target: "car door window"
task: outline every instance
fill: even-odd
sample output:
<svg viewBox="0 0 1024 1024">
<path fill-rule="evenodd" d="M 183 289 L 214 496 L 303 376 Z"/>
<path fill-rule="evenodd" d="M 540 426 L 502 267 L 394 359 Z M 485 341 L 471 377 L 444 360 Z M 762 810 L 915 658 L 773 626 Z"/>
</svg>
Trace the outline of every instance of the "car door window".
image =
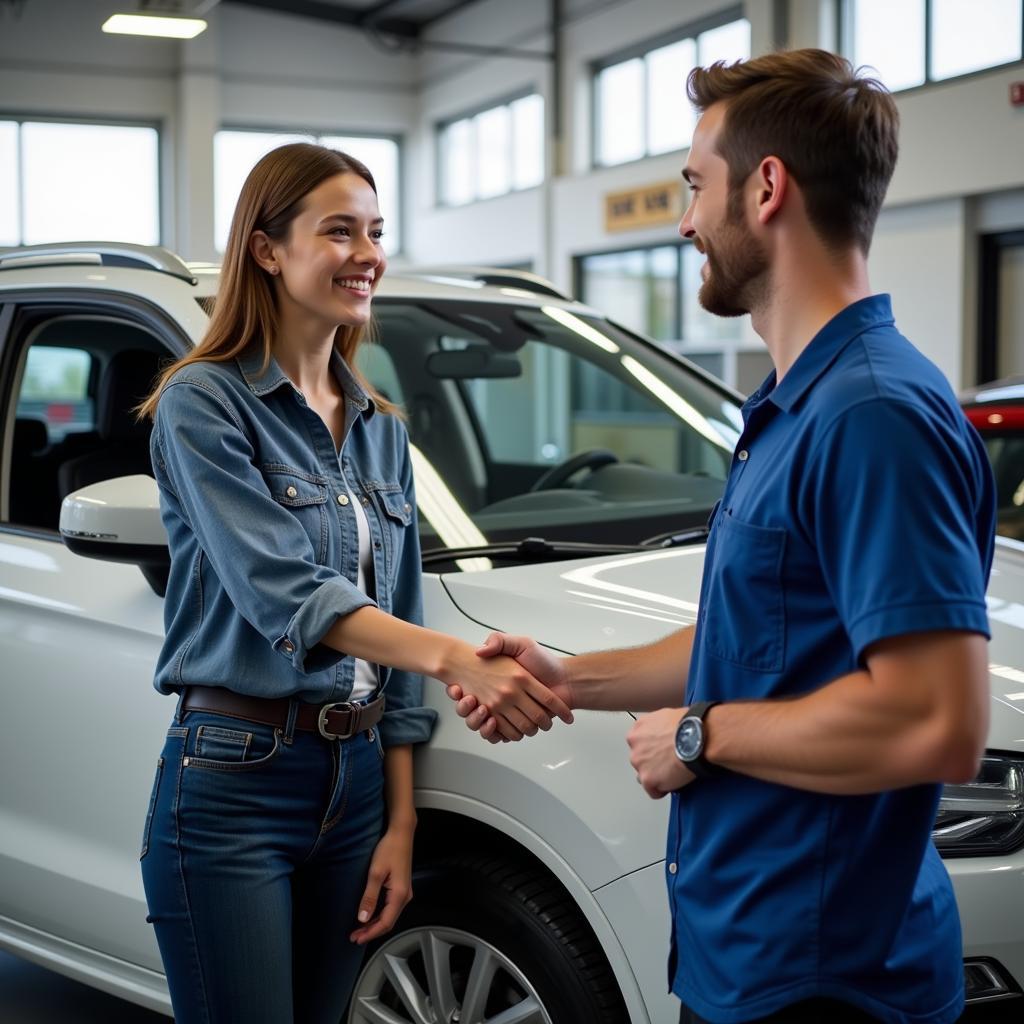
<svg viewBox="0 0 1024 1024">
<path fill-rule="evenodd" d="M 149 425 L 136 422 L 133 409 L 148 391 L 168 353 L 158 339 L 147 330 L 116 317 L 68 310 L 35 315 L 26 309 L 13 343 L 20 348 L 14 392 L 14 415 L 4 418 L 9 434 L 5 444 L 4 521 L 11 525 L 56 531 L 61 501 L 67 494 L 101 480 L 139 472 L 151 473 L 148 449 Z"/>
</svg>

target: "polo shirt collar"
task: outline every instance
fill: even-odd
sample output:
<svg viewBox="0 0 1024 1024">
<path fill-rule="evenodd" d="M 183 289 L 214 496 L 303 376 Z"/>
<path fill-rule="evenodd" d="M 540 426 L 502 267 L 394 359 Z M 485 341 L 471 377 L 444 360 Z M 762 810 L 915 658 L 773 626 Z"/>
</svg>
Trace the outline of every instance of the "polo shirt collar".
<svg viewBox="0 0 1024 1024">
<path fill-rule="evenodd" d="M 272 355 L 264 369 L 263 363 L 264 357 L 262 346 L 258 344 L 251 344 L 236 358 L 236 362 L 247 385 L 256 397 L 264 397 L 286 384 L 294 386 Z M 331 370 L 341 386 L 347 401 L 368 419 L 376 410 L 376 405 L 359 384 L 337 349 L 332 349 L 330 363 Z"/>
<path fill-rule="evenodd" d="M 767 395 L 775 405 L 784 411 L 790 412 L 812 386 L 827 370 L 848 344 L 864 332 L 874 327 L 894 324 L 890 295 L 880 294 L 856 301 L 841 311 L 822 327 L 800 354 L 782 381 Z M 774 384 L 775 376 L 774 370 L 758 392 L 764 398 L 762 392 Z"/>
</svg>

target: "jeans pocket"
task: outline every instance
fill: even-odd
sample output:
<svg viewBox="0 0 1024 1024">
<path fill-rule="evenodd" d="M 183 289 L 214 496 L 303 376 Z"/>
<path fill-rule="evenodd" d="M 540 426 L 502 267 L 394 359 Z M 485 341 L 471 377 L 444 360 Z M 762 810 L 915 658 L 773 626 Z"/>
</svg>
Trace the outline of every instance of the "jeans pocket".
<svg viewBox="0 0 1024 1024">
<path fill-rule="evenodd" d="M 191 753 L 183 760 L 183 767 L 187 769 L 197 768 L 224 771 L 252 771 L 269 763 L 278 753 L 281 733 L 279 729 L 253 724 L 247 729 L 231 728 L 205 721 L 195 724 L 195 738 Z"/>
<path fill-rule="evenodd" d="M 165 759 L 161 756 L 158 761 L 144 826 L 141 849 L 139 857 L 140 861 L 145 857 L 149 849 L 154 813 L 164 768 Z"/>
<path fill-rule="evenodd" d="M 197 758 L 230 762 L 245 761 L 253 738 L 253 732 L 230 729 L 209 725 L 199 725 L 196 731 L 194 753 Z"/>
</svg>

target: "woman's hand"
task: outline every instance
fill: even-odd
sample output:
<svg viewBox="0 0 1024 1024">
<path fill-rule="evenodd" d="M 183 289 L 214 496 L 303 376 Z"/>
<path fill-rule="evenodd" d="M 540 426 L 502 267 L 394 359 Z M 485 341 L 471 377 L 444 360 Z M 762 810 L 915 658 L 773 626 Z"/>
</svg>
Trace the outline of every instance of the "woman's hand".
<svg viewBox="0 0 1024 1024">
<path fill-rule="evenodd" d="M 350 940 L 359 945 L 363 945 L 389 932 L 394 926 L 399 916 L 412 897 L 412 865 L 414 828 L 406 825 L 391 825 L 377 844 L 371 861 L 366 885 L 358 910 L 358 919 L 361 924 L 350 935 Z"/>
<path fill-rule="evenodd" d="M 547 679 L 541 681 L 520 663 L 499 650 L 473 652 L 467 645 L 465 651 L 461 650 L 445 673 L 448 692 L 453 699 L 466 701 L 458 708 L 463 717 L 470 712 L 464 708 L 486 709 L 485 718 L 493 719 L 493 724 L 485 733 L 486 738 L 517 740 L 550 729 L 554 716 L 570 724 L 573 720 L 572 711 L 561 695 L 549 688 Z"/>
<path fill-rule="evenodd" d="M 518 664 L 544 686 L 566 707 L 572 709 L 573 697 L 566 660 L 543 648 L 530 638 L 492 632 L 475 653 L 482 659 L 514 658 Z M 491 707 L 470 688 L 455 683 L 447 686 L 448 696 L 457 703 L 457 712 L 472 730 L 479 731 L 482 737 L 496 743 L 506 737 L 500 728 L 500 723 Z M 569 718 L 564 720 L 572 722 L 571 713 Z"/>
</svg>

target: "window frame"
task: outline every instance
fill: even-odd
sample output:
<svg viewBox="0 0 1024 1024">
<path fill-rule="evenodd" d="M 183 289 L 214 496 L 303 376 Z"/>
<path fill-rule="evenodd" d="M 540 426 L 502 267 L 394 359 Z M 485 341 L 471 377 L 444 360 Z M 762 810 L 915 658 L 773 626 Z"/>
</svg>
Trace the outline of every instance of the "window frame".
<svg viewBox="0 0 1024 1024">
<path fill-rule="evenodd" d="M 652 154 L 648 149 L 649 115 L 647 99 L 649 71 L 646 56 L 651 52 L 688 39 L 693 39 L 695 44 L 702 33 L 719 28 L 738 20 L 747 19 L 744 5 L 740 3 L 687 23 L 680 28 L 649 37 L 640 42 L 610 53 L 590 63 L 590 167 L 595 170 L 624 166 L 654 156 L 661 156 L 665 153 Z M 644 150 L 639 157 L 619 163 L 607 164 L 599 161 L 599 110 L 598 79 L 603 70 L 636 58 L 642 59 L 644 68 L 643 137 Z"/>
<path fill-rule="evenodd" d="M 978 239 L 979 283 L 978 316 L 978 339 L 975 369 L 976 383 L 984 383 L 1007 375 L 1007 369 L 999 367 L 999 332 L 998 328 L 1000 297 L 999 271 L 1002 252 L 1009 249 L 1024 248 L 1024 228 L 981 234 Z"/>
<path fill-rule="evenodd" d="M 192 341 L 168 310 L 141 295 L 130 294 L 106 287 L 85 289 L 80 286 L 71 285 L 44 292 L 31 286 L 15 287 L 0 296 L 0 455 L 9 452 L 16 416 L 17 391 L 21 381 L 20 368 L 32 322 L 39 318 L 84 313 L 112 317 L 148 331 L 167 347 L 171 356 L 177 359 L 192 349 Z M 7 534 L 62 543 L 59 532 L 36 526 L 11 523 L 9 519 L 9 500 L 11 487 L 9 458 L 5 458 L 0 466 L 0 538 Z"/>
<path fill-rule="evenodd" d="M 438 208 L 453 210 L 519 193 L 524 193 L 542 186 L 547 179 L 547 99 L 541 89 L 531 86 L 465 109 L 457 115 L 449 116 L 435 122 L 434 132 L 435 203 Z M 465 203 L 451 203 L 446 200 L 444 175 L 445 161 L 444 134 L 452 125 L 465 120 L 472 121 L 481 114 L 503 107 L 508 107 L 511 119 L 511 108 L 514 103 L 535 95 L 539 96 L 544 104 L 542 138 L 542 161 L 543 169 L 541 181 L 534 185 L 519 188 L 514 185 L 515 176 L 514 159 L 509 162 L 509 174 L 510 186 L 507 191 L 486 197 L 478 196 L 475 152 L 471 154 L 474 162 L 473 173 L 474 196 Z"/>
<path fill-rule="evenodd" d="M 723 374 L 719 378 L 695 363 L 698 370 L 717 384 L 733 391 L 737 390 L 738 368 L 737 357 L 741 354 L 766 352 L 763 343 L 743 336 L 725 343 L 710 341 L 705 343 L 685 342 L 683 336 L 685 290 L 683 284 L 682 254 L 685 248 L 694 244 L 690 241 L 679 237 L 637 244 L 590 250 L 572 255 L 572 292 L 583 304 L 588 304 L 584 291 L 584 263 L 588 258 L 674 247 L 678 252 L 677 270 L 674 280 L 675 305 L 673 323 L 676 341 L 661 341 L 652 337 L 642 330 L 624 325 L 599 307 L 591 305 L 618 327 L 656 347 L 665 349 L 692 362 L 691 355 L 706 353 L 723 356 Z M 689 301 L 696 302 L 696 294 Z"/>
<path fill-rule="evenodd" d="M 925 81 L 920 84 L 890 91 L 895 95 L 906 95 L 938 85 L 969 80 L 975 77 L 1017 65 L 1024 65 L 1024 10 L 1021 21 L 1021 56 L 1017 58 L 959 74 L 941 78 L 933 78 L 932 71 L 933 0 L 923 0 L 925 6 L 924 29 L 924 62 Z M 853 10 L 856 0 L 842 0 L 835 8 L 836 38 L 839 42 L 838 51 L 852 62 Z M 1024 9 L 1024 0 L 1018 0 L 1020 6 Z"/>
<path fill-rule="evenodd" d="M 396 144 L 397 210 L 398 228 L 395 232 L 396 248 L 387 258 L 392 259 L 404 255 L 404 244 L 406 236 L 405 166 L 404 135 L 397 133 L 342 130 L 312 129 L 308 127 L 285 127 L 280 125 L 220 123 L 211 139 L 211 148 L 219 132 L 243 132 L 255 134 L 274 134 L 308 136 L 315 144 L 320 145 L 320 139 L 330 136 L 390 141 Z M 385 221 L 386 232 L 389 227 Z"/>
<path fill-rule="evenodd" d="M 38 114 L 34 113 L 15 113 L 0 107 L 0 121 L 15 122 L 18 126 L 17 171 L 17 227 L 19 240 L 14 248 L 35 244 L 25 241 L 24 232 L 25 213 L 23 183 L 25 174 L 24 151 L 21 141 L 21 126 L 26 123 L 40 123 L 78 125 L 104 127 L 135 127 L 153 129 L 156 134 L 157 206 L 158 245 L 165 245 L 166 206 L 164 165 L 166 156 L 163 119 L 107 117 L 86 117 L 79 115 L 63 115 L 59 113 Z"/>
</svg>

